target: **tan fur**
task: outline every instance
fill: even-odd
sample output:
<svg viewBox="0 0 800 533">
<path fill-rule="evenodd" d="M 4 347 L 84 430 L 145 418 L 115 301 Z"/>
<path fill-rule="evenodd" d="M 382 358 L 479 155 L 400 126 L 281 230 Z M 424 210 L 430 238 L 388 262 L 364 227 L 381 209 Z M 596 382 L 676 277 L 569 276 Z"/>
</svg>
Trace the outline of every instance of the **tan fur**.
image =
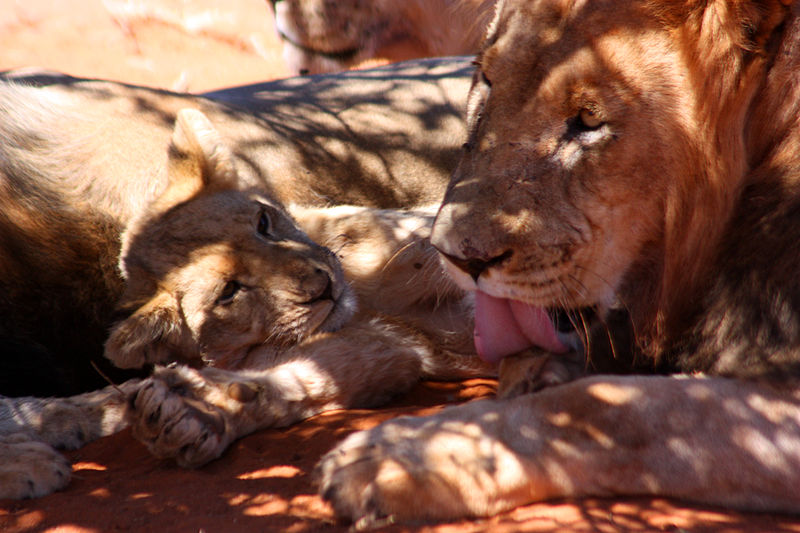
<svg viewBox="0 0 800 533">
<path fill-rule="evenodd" d="M 800 18 L 793 2 L 759 1 L 664 2 L 648 0 L 615 1 L 505 0 L 479 57 L 468 106 L 468 140 L 434 226 L 431 241 L 444 255 L 459 286 L 552 309 L 593 309 L 599 317 L 598 327 L 586 327 L 583 345 L 565 357 L 536 350 L 521 359 L 505 359 L 501 368 L 506 398 L 446 410 L 432 418 L 396 420 L 352 436 L 320 462 L 321 489 L 340 514 L 364 524 L 389 516 L 401 519 L 490 515 L 526 502 L 569 496 L 658 495 L 747 510 L 800 512 L 800 455 L 800 284 L 797 277 L 800 199 L 799 69 Z M 617 366 L 631 357 L 647 370 L 681 371 L 684 376 L 597 376 L 574 380 L 566 365 L 577 356 L 588 367 Z"/>
<path fill-rule="evenodd" d="M 360 75 L 280 82 L 219 92 L 204 98 L 46 74 L 9 77 L 46 85 L 42 88 L 0 85 L 0 128 L 4 137 L 0 170 L 4 206 L 0 235 L 8 245 L 0 256 L 7 305 L 0 324 L 2 338 L 42 341 L 58 363 L 76 368 L 102 382 L 85 355 L 99 351 L 110 327 L 104 355 L 121 367 L 181 361 L 202 369 L 164 368 L 140 385 L 127 381 L 121 393 L 114 388 L 63 399 L 7 398 L 0 405 L 0 434 L 9 439 L 0 449 L 0 497 L 38 496 L 64 485 L 69 475 L 63 459 L 48 446 L 73 447 L 121 428 L 129 394 L 137 433 L 158 455 L 178 455 L 183 464 L 199 464 L 221 453 L 230 440 L 259 427 L 284 425 L 327 408 L 375 404 L 424 377 L 452 378 L 491 372 L 471 357 L 469 297 L 447 281 L 428 238 L 434 212 L 431 206 L 408 210 L 378 209 L 428 204 L 441 194 L 462 127 L 457 117 L 466 80 L 463 62 L 444 61 L 410 64 Z M 225 440 L 208 452 L 208 444 L 172 449 L 157 438 L 179 408 L 153 415 L 146 390 L 170 396 L 158 400 L 194 412 L 222 411 L 200 421 L 226 421 Z M 170 387 L 176 376 L 190 376 L 195 389 Z M 389 305 L 370 294 L 384 288 L 394 297 Z M 423 107 L 404 96 L 430 96 Z M 209 431 L 190 432 L 181 438 L 198 440 Z M 246 374 L 201 367 L 247 368 Z M 343 202 L 361 203 L 368 207 L 330 207 Z M 229 408 L 230 402 L 245 402 L 254 407 Z M 395 103 L 374 104 L 378 95 Z M 35 372 L 48 373 L 47 365 L 34 366 Z M 436 118 L 433 129 L 420 118 Z M 254 408 L 273 401 L 269 411 Z M 419 132 L 427 146 L 416 146 Z M 2 378 L 15 382 L 10 371 Z"/>
<path fill-rule="evenodd" d="M 394 62 L 417 58 L 472 54 L 478 50 L 487 24 L 492 15 L 494 0 L 408 0 L 400 2 L 391 0 L 348 0 L 333 2 L 321 0 L 271 0 L 276 27 L 284 42 L 284 58 L 291 71 L 298 74 L 312 74 L 326 72 L 335 72 L 378 62 Z"/>
<path fill-rule="evenodd" d="M 129 414 L 134 434 L 158 457 L 175 457 L 182 466 L 199 466 L 219 456 L 234 439 L 260 428 L 284 426 L 326 410 L 378 404 L 424 377 L 446 379 L 491 374 L 490 368 L 472 356 L 468 298 L 447 279 L 428 240 L 434 210 L 397 211 L 350 207 L 294 208 L 296 220 L 320 243 L 344 242 L 336 249 L 341 260 L 305 235 L 279 206 L 255 192 L 228 189 L 235 172 L 219 162 L 229 160 L 225 147 L 203 115 L 195 111 L 181 111 L 170 149 L 170 185 L 151 210 L 133 223 L 123 239 L 122 263 L 128 284 L 122 302 L 144 302 L 134 315 L 113 328 L 105 354 L 122 367 L 200 357 L 206 365 L 238 370 L 161 368 L 131 396 Z M 239 288 L 229 297 L 224 288 L 233 281 Z M 353 290 L 362 296 L 356 305 Z"/>
</svg>

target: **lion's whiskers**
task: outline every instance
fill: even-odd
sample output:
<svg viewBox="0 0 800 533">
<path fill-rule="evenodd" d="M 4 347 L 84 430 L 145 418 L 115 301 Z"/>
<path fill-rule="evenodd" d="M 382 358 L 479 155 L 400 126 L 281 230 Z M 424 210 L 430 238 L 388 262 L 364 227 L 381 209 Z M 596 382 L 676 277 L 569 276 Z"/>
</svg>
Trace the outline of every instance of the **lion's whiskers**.
<svg viewBox="0 0 800 533">
<path fill-rule="evenodd" d="M 621 305 L 624 310 L 631 328 L 633 342 L 637 343 L 638 335 L 636 328 L 636 324 L 631 318 L 630 308 L 625 301 L 617 297 L 616 290 L 610 282 L 595 272 L 580 265 L 575 265 L 587 274 L 591 275 L 601 283 L 610 289 L 616 301 Z M 609 344 L 613 358 L 617 359 L 618 355 L 616 346 L 613 335 L 607 321 L 603 315 L 598 313 L 598 317 L 605 330 L 609 340 Z M 576 282 L 580 283 L 576 278 Z"/>
</svg>

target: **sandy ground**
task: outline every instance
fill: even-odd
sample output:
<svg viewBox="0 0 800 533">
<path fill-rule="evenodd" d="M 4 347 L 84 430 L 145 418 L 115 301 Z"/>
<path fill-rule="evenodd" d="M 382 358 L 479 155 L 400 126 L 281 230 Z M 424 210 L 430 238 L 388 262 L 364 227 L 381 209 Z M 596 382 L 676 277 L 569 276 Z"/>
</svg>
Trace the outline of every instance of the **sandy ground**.
<svg viewBox="0 0 800 533">
<path fill-rule="evenodd" d="M 263 431 L 239 441 L 220 459 L 200 470 L 182 470 L 167 461 L 156 460 L 126 432 L 93 443 L 68 455 L 74 461 L 74 480 L 67 490 L 34 501 L 0 501 L 0 531 L 104 532 L 113 531 L 206 532 L 251 531 L 346 531 L 348 526 L 335 521 L 328 506 L 316 495 L 310 473 L 320 456 L 345 435 L 400 414 L 431 414 L 446 404 L 489 396 L 495 388 L 492 381 L 475 380 L 460 384 L 424 384 L 384 409 L 340 411 L 323 414 L 285 430 Z M 265 0 L 0 0 L 0 70 L 35 65 L 73 74 L 194 92 L 282 77 L 286 72 Z M 737 513 L 691 506 L 661 499 L 584 500 L 528 505 L 491 519 L 412 527 L 389 527 L 389 531 L 479 532 L 554 531 L 725 531 L 800 532 L 800 518 Z"/>
<path fill-rule="evenodd" d="M 288 73 L 282 61 L 280 44 L 265 0 L 0 0 L 0 70 L 34 65 L 54 69 L 77 76 L 112 79 L 137 84 L 195 92 L 283 77 Z"/>
</svg>

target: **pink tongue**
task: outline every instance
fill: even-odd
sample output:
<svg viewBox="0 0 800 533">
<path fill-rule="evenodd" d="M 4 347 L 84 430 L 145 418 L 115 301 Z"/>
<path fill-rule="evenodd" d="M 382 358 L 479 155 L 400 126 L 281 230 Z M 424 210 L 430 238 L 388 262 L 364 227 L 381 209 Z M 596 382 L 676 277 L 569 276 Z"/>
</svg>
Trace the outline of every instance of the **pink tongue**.
<svg viewBox="0 0 800 533">
<path fill-rule="evenodd" d="M 475 298 L 475 321 L 474 340 L 479 356 L 487 362 L 496 363 L 504 357 L 530 347 L 539 347 L 550 352 L 563 353 L 568 349 L 557 337 L 555 329 L 551 320 L 544 309 L 518 301 L 496 298 L 477 290 Z"/>
</svg>

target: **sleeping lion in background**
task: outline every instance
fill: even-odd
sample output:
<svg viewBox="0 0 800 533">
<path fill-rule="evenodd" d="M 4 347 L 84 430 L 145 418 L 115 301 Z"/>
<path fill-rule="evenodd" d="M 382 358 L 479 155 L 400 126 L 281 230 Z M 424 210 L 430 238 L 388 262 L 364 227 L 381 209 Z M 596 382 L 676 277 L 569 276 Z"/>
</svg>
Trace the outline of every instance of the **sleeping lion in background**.
<svg viewBox="0 0 800 533">
<path fill-rule="evenodd" d="M 428 238 L 435 208 L 429 205 L 441 196 L 464 129 L 458 115 L 469 83 L 463 59 L 414 63 L 348 76 L 282 81 L 197 97 L 51 74 L 6 76 L 15 81 L 0 83 L 0 194 L 2 198 L 0 276 L 4 297 L 0 305 L 0 337 L 18 351 L 0 357 L 0 393 L 23 397 L 0 399 L 0 498 L 38 496 L 64 486 L 70 478 L 70 464 L 52 448 L 74 448 L 132 423 L 134 433 L 154 453 L 193 467 L 217 457 L 236 438 L 260 428 L 285 426 L 327 409 L 375 406 L 424 378 L 453 379 L 494 373 L 490 366 L 475 358 L 471 335 L 471 297 L 448 281 Z M 158 367 L 152 377 L 98 390 L 101 353 L 118 368 Z M 36 398 L 81 391 L 91 392 L 64 398 Z"/>
<path fill-rule="evenodd" d="M 468 101 L 468 136 L 433 228 L 431 242 L 442 254 L 454 281 L 475 294 L 475 347 L 484 360 L 501 363 L 501 376 L 508 386 L 504 398 L 448 408 L 431 417 L 400 418 L 350 436 L 320 462 L 321 492 L 341 515 L 360 524 L 492 515 L 525 503 L 563 497 L 653 495 L 752 511 L 800 513 L 800 157 L 800 8 L 790 1 L 502 0 L 479 56 Z M 613 367 L 626 360 L 652 375 L 583 375 L 581 361 Z M 513 354 L 527 349 L 527 364 Z"/>
<path fill-rule="evenodd" d="M 311 74 L 341 71 L 381 62 L 395 62 L 418 58 L 475 54 L 478 50 L 493 12 L 494 0 L 336 0 L 268 0 L 274 16 L 275 28 L 283 41 L 283 56 L 289 70 L 295 74 Z"/>
</svg>

